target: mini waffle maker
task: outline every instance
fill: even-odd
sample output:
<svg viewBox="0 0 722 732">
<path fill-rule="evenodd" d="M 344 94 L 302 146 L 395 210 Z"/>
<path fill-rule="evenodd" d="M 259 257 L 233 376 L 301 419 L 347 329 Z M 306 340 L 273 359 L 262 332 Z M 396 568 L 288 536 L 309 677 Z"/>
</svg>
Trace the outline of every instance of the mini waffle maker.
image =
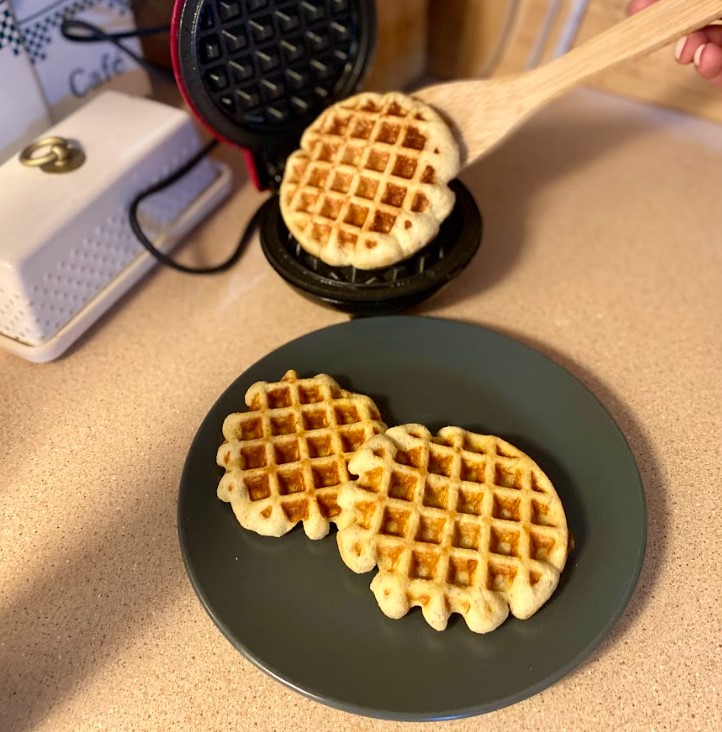
<svg viewBox="0 0 722 732">
<path fill-rule="evenodd" d="M 359 91 L 363 77 L 370 64 L 375 38 L 375 0 L 176 0 L 172 24 L 171 52 L 177 82 L 187 104 L 214 136 L 242 148 L 256 187 L 273 192 L 259 213 L 261 244 L 267 259 L 282 278 L 306 295 L 355 315 L 399 312 L 427 298 L 466 267 L 479 246 L 482 229 L 481 216 L 470 192 L 457 180 L 450 185 L 458 200 L 450 216 L 443 223 L 437 238 L 411 258 L 392 267 L 375 270 L 331 267 L 304 251 L 288 231 L 281 217 L 278 194 L 286 159 L 299 145 L 302 133 L 324 108 Z"/>
</svg>

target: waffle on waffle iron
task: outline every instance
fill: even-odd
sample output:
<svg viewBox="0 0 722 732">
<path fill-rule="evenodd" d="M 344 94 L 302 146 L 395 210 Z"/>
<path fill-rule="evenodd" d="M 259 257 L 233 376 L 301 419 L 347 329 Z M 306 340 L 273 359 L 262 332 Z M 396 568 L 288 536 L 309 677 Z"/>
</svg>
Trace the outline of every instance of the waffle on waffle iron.
<svg viewBox="0 0 722 732">
<path fill-rule="evenodd" d="M 328 107 L 306 131 L 301 139 L 301 148 L 288 158 L 280 192 L 281 213 L 290 232 L 305 250 L 332 266 L 353 266 L 360 269 L 372 269 L 390 266 L 413 255 L 435 237 L 441 223 L 451 213 L 455 197 L 447 184 L 459 171 L 459 149 L 449 127 L 431 107 L 402 94 L 363 93 Z"/>
<path fill-rule="evenodd" d="M 337 500 L 343 511 L 336 540 L 344 563 L 358 573 L 380 568 L 370 586 L 382 611 L 391 618 L 403 617 L 412 606 L 420 606 L 427 622 L 437 630 L 445 629 L 451 613 L 461 613 L 472 632 L 485 633 L 496 629 L 511 612 L 516 618 L 527 619 L 551 597 L 567 558 L 568 533 L 564 509 L 549 479 L 529 457 L 500 438 L 475 434 L 455 427 L 445 427 L 435 437 L 422 425 L 407 425 L 393 428 L 367 442 L 351 460 L 350 471 L 360 478 L 343 487 Z"/>
<path fill-rule="evenodd" d="M 369 438 L 385 429 L 377 407 L 369 397 L 344 391 L 328 374 L 302 380 L 295 371 L 288 371 L 279 383 L 257 382 L 248 389 L 245 398 L 249 411 L 230 414 L 223 423 L 224 442 L 217 452 L 217 462 L 226 471 L 216 491 L 220 499 L 230 503 L 239 522 L 245 528 L 266 536 L 282 536 L 302 520 L 305 533 L 310 539 L 321 539 L 329 532 L 330 522 L 337 522 L 340 511 L 337 502 L 338 488 L 350 479 L 347 466 L 352 454 Z"/>
</svg>

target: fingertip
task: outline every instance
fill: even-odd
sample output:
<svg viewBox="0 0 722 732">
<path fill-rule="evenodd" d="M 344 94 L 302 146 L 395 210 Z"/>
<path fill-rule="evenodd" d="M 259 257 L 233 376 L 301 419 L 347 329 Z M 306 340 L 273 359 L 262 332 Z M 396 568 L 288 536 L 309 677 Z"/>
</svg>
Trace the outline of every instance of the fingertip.
<svg viewBox="0 0 722 732">
<path fill-rule="evenodd" d="M 684 51 L 688 41 L 688 36 L 683 36 L 685 37 L 680 38 L 675 47 L 674 52 L 675 57 L 677 62 L 681 63 Z"/>
<path fill-rule="evenodd" d="M 631 0 L 627 5 L 627 10 L 628 14 L 632 15 L 637 13 L 644 9 L 655 2 L 657 0 Z"/>
<path fill-rule="evenodd" d="M 694 65 L 699 69 L 702 59 L 702 55 L 707 47 L 708 44 L 701 44 L 697 49 L 694 54 L 693 61 Z"/>
<path fill-rule="evenodd" d="M 685 65 L 693 63 L 696 56 L 700 48 L 707 43 L 707 38 L 702 32 L 696 31 L 681 39 L 675 49 L 675 54 L 679 63 Z"/>
<path fill-rule="evenodd" d="M 696 52 L 694 58 L 694 63 L 698 72 L 705 80 L 716 81 L 722 73 L 722 48 L 712 43 L 707 43 L 699 47 Z"/>
</svg>

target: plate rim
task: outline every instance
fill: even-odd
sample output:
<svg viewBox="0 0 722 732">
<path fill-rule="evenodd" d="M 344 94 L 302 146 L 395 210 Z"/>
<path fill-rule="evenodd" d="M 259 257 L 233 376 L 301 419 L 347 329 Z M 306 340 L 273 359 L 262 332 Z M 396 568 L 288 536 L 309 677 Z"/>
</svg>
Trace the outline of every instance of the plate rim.
<svg viewBox="0 0 722 732">
<path fill-rule="evenodd" d="M 487 714 L 523 701 L 554 685 L 589 658 L 616 625 L 626 611 L 639 582 L 646 555 L 648 532 L 648 512 L 643 480 L 634 453 L 624 432 L 600 398 L 573 373 L 554 358 L 515 337 L 488 326 L 449 318 L 421 315 L 389 315 L 347 320 L 310 331 L 277 346 L 246 367 L 215 399 L 201 421 L 191 441 L 184 463 L 179 483 L 176 516 L 178 537 L 184 566 L 190 583 L 202 606 L 217 628 L 231 645 L 256 667 L 276 681 L 310 699 L 327 707 L 365 717 L 390 721 L 417 722 L 441 721 L 466 718 Z M 328 331 L 381 321 L 392 321 L 431 321 L 440 326 L 460 327 L 483 332 L 488 336 L 510 342 L 547 362 L 570 378 L 591 397 L 621 439 L 634 470 L 635 484 L 641 515 L 639 541 L 627 587 L 621 594 L 614 611 L 592 639 L 557 669 L 536 683 L 492 701 L 460 708 L 444 713 L 393 711 L 344 701 L 315 692 L 284 676 L 281 672 L 258 657 L 230 632 L 217 615 L 208 598 L 190 561 L 185 542 L 185 530 L 183 512 L 183 487 L 187 480 L 191 454 L 212 412 L 221 401 L 249 371 L 281 350 Z"/>
</svg>

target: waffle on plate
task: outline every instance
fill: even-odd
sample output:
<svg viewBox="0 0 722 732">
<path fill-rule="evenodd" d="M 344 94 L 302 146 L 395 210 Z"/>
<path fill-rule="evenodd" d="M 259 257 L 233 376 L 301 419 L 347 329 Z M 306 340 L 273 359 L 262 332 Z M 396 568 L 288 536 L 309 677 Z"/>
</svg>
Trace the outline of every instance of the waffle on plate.
<svg viewBox="0 0 722 732">
<path fill-rule="evenodd" d="M 527 455 L 498 437 L 478 435 L 456 427 L 445 427 L 435 437 L 422 425 L 407 425 L 393 428 L 369 440 L 352 458 L 349 470 L 360 478 L 345 485 L 337 498 L 342 511 L 337 540 L 343 562 L 357 573 L 380 568 L 370 586 L 384 614 L 395 619 L 404 616 L 412 606 L 420 606 L 427 622 L 437 630 L 445 629 L 451 613 L 461 613 L 472 632 L 491 632 L 507 618 L 509 609 L 516 618 L 527 619 L 551 597 L 567 558 L 568 534 L 564 509 L 549 479 Z"/>
<path fill-rule="evenodd" d="M 339 487 L 350 479 L 347 464 L 355 450 L 371 437 L 385 429 L 377 407 L 369 397 L 345 391 L 329 376 L 323 374 L 310 378 L 300 378 L 295 371 L 288 371 L 279 383 L 257 382 L 248 389 L 245 398 L 248 411 L 230 414 L 223 423 L 224 442 L 217 452 L 217 462 L 226 471 L 218 486 L 217 493 L 220 499 L 230 503 L 238 520 L 243 527 L 267 536 L 282 536 L 301 521 L 308 538 L 321 539 L 329 532 L 330 522 L 337 522 L 340 512 L 337 501 Z"/>
</svg>

